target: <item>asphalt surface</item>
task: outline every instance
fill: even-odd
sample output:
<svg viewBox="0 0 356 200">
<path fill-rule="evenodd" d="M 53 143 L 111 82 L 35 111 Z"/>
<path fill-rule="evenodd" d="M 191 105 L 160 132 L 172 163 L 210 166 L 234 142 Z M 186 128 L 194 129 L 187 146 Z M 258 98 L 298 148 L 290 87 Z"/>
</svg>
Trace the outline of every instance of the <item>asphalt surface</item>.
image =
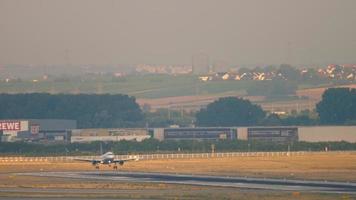
<svg viewBox="0 0 356 200">
<path fill-rule="evenodd" d="M 209 176 L 195 175 L 164 174 L 158 173 L 125 172 L 116 171 L 112 172 L 102 171 L 89 171 L 87 172 L 49 172 L 27 173 L 20 173 L 23 175 L 53 177 L 82 179 L 97 180 L 107 180 L 123 182 L 129 182 L 162 183 L 175 184 L 196 185 L 207 186 L 230 187 L 249 189 L 274 190 L 277 191 L 299 191 L 323 193 L 341 193 L 356 194 L 356 183 L 338 182 L 314 181 L 291 180 L 254 178 L 236 177 Z"/>
</svg>

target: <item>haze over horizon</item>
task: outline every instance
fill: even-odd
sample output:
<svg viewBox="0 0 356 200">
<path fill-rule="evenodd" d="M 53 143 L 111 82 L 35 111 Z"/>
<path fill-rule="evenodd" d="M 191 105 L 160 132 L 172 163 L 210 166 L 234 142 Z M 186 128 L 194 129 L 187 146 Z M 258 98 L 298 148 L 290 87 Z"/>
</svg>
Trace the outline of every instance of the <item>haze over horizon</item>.
<svg viewBox="0 0 356 200">
<path fill-rule="evenodd" d="M 356 27 L 353 23 L 356 19 L 356 0 L 270 0 L 266 1 L 256 0 L 93 0 L 0 0 L 0 65 L 13 64 L 33 64 L 40 65 L 63 64 L 134 64 L 143 63 L 190 64 L 193 55 L 203 53 L 209 56 L 211 63 L 222 62 L 232 65 L 247 64 L 275 64 L 288 63 L 296 65 L 301 64 L 356 63 Z"/>
</svg>

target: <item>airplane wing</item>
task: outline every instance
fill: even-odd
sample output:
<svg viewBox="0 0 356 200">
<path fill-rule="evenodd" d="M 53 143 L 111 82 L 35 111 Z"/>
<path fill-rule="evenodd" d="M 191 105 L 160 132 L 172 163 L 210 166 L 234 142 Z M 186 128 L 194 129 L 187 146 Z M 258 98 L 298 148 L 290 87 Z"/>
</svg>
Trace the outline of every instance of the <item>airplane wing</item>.
<svg viewBox="0 0 356 200">
<path fill-rule="evenodd" d="M 102 160 L 92 159 L 88 159 L 74 158 L 73 160 L 77 161 L 88 162 L 92 163 L 93 164 L 100 163 L 101 161 Z"/>
<path fill-rule="evenodd" d="M 132 156 L 134 157 L 130 157 L 125 159 L 116 159 L 112 161 L 115 163 L 123 164 L 124 162 L 131 161 L 137 161 L 140 159 L 136 156 Z"/>
</svg>

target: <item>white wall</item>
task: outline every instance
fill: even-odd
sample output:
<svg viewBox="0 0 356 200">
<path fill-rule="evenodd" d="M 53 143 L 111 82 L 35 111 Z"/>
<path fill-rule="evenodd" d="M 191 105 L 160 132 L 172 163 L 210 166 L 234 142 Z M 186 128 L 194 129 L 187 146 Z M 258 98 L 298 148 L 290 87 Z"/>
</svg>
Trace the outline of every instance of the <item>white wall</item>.
<svg viewBox="0 0 356 200">
<path fill-rule="evenodd" d="M 298 131 L 299 133 L 299 141 L 316 142 L 338 141 L 356 142 L 356 126 L 316 126 L 314 127 L 299 127 Z"/>
</svg>

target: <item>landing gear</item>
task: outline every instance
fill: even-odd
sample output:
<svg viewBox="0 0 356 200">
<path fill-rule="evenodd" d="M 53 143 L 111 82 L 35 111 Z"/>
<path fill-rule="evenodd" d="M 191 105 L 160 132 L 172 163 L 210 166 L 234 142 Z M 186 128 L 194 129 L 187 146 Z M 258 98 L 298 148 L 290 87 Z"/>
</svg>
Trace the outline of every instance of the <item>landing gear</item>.
<svg viewBox="0 0 356 200">
<path fill-rule="evenodd" d="M 119 169 L 118 168 L 117 165 L 114 165 L 113 168 L 115 170 Z"/>
<path fill-rule="evenodd" d="M 95 169 L 99 170 L 99 166 L 97 165 L 96 164 Z"/>
</svg>

